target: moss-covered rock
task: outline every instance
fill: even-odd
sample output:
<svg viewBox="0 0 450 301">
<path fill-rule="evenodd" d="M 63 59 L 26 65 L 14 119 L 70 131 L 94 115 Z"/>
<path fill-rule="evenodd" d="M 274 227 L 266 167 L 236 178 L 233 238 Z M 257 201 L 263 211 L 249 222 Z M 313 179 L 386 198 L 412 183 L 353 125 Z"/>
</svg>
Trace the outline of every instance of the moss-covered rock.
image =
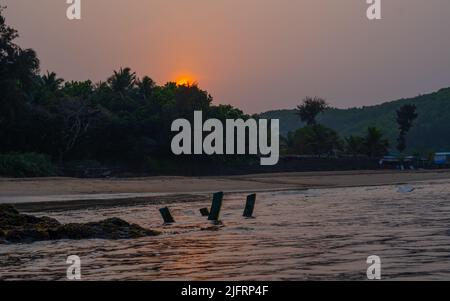
<svg viewBox="0 0 450 301">
<path fill-rule="evenodd" d="M 68 224 L 62 225 L 55 219 L 47 217 L 37 217 L 29 215 L 21 214 L 12 206 L 8 205 L 0 205 L 0 243 L 4 242 L 17 243 L 27 243 L 36 241 L 66 239 L 92 239 L 96 238 L 101 239 L 123 239 L 138 238 L 148 236 L 154 236 L 159 234 L 159 232 L 143 228 L 138 225 L 129 223 L 118 218 L 112 218 L 102 221 L 83 224 Z"/>
</svg>

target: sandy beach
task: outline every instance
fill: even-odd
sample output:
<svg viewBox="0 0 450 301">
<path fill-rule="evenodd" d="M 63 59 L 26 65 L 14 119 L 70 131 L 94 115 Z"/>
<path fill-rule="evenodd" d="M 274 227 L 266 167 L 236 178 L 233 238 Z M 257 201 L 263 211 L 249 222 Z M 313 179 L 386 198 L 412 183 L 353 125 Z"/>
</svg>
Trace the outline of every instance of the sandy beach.
<svg viewBox="0 0 450 301">
<path fill-rule="evenodd" d="M 382 259 L 382 280 L 450 280 L 449 250 L 450 240 L 450 180 L 432 180 L 413 183 L 414 193 L 399 193 L 396 185 L 337 188 L 326 188 L 258 193 L 254 218 L 247 219 L 242 216 L 247 193 L 227 193 L 224 199 L 220 225 L 211 224 L 199 213 L 199 208 L 209 207 L 211 199 L 188 202 L 184 199 L 167 204 L 176 220 L 175 224 L 164 224 L 159 212 L 161 204 L 150 203 L 133 206 L 118 206 L 90 209 L 73 209 L 74 202 L 69 202 L 71 210 L 37 211 L 33 215 L 51 217 L 64 224 L 73 223 L 88 223 L 110 218 L 116 218 L 160 232 L 162 235 L 123 240 L 97 239 L 42 241 L 30 244 L 3 244 L 0 248 L 0 280 L 66 280 L 66 258 L 74 253 L 82 259 L 83 280 L 120 280 L 151 281 L 171 280 L 186 281 L 215 280 L 219 281 L 318 280 L 366 280 L 367 256 L 375 254 Z"/>
<path fill-rule="evenodd" d="M 184 201 L 196 201 L 215 191 L 223 191 L 228 193 L 255 192 L 286 190 L 298 190 L 314 188 L 350 187 L 369 186 L 392 185 L 422 181 L 450 179 L 450 170 L 416 171 L 388 171 L 363 171 L 286 173 L 217 177 L 159 177 L 137 178 L 86 179 L 66 178 L 45 178 L 23 179 L 0 178 L 0 203 L 13 203 L 19 208 L 27 210 L 40 209 L 65 209 L 92 206 L 130 205 L 134 203 Z"/>
</svg>

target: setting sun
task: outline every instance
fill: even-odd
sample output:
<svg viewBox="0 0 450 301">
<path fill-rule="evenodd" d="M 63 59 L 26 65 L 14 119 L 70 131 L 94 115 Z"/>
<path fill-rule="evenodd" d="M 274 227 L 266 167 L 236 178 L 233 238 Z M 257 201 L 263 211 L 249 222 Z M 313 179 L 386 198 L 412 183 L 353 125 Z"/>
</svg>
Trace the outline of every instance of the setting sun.
<svg viewBox="0 0 450 301">
<path fill-rule="evenodd" d="M 176 81 L 175 81 L 178 86 L 189 85 L 187 86 L 192 85 L 196 82 L 192 76 L 188 76 L 184 75 L 177 78 Z"/>
</svg>

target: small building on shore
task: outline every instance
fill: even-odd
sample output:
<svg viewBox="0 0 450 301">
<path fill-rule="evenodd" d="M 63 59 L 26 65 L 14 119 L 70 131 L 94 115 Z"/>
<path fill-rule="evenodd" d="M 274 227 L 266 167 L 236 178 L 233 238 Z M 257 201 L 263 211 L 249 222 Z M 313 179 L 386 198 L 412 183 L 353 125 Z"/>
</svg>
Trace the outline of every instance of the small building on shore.
<svg viewBox="0 0 450 301">
<path fill-rule="evenodd" d="M 379 164 L 382 168 L 406 169 L 411 169 L 411 170 L 419 168 L 427 168 L 429 165 L 429 160 L 421 157 L 415 156 L 405 156 L 403 157 L 398 154 L 387 155 L 380 159 Z"/>
<path fill-rule="evenodd" d="M 439 166 L 445 166 L 450 165 L 450 152 L 439 152 L 434 155 L 434 164 L 438 165 Z"/>
</svg>

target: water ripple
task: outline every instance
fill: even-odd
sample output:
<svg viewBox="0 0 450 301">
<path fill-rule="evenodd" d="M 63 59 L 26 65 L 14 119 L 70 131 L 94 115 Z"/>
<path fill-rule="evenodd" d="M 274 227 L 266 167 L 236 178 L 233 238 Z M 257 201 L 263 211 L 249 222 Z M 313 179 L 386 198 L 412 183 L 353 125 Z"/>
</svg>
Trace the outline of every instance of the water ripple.
<svg viewBox="0 0 450 301">
<path fill-rule="evenodd" d="M 246 195 L 231 195 L 224 200 L 223 215 L 223 227 L 214 228 L 200 216 L 198 209 L 210 205 L 204 202 L 174 203 L 170 206 L 177 223 L 170 226 L 162 226 L 157 205 L 145 205 L 104 209 L 38 213 L 56 218 L 63 222 L 87 222 L 115 216 L 163 232 L 162 236 L 120 241 L 96 240 L 43 242 L 25 245 L 1 245 L 0 250 L 0 280 L 64 280 L 67 266 L 65 262 L 68 255 L 78 255 L 82 260 L 82 275 L 84 280 L 329 280 L 364 280 L 366 276 L 366 257 L 376 254 L 382 258 L 382 270 L 384 279 L 413 280 L 450 280 L 450 182 L 417 183 L 413 193 L 398 193 L 395 186 L 325 189 L 259 194 L 254 219 L 243 219 L 242 214 Z"/>
</svg>

